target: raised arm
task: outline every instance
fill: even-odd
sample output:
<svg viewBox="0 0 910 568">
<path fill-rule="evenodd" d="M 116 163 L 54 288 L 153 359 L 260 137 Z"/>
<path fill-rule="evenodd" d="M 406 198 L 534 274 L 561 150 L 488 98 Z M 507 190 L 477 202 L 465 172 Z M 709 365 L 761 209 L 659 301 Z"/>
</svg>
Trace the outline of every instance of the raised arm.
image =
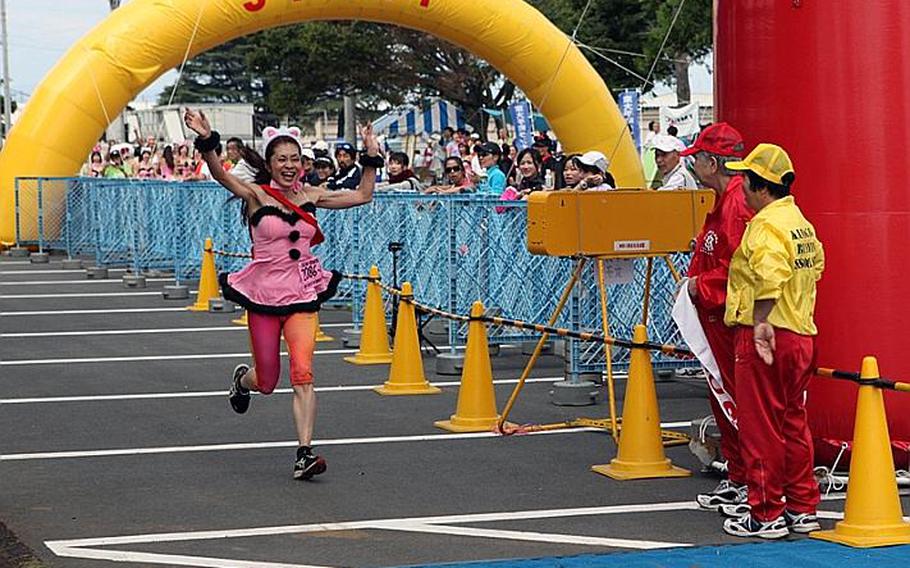
<svg viewBox="0 0 910 568">
<path fill-rule="evenodd" d="M 255 198 L 255 186 L 239 179 L 224 170 L 220 160 L 214 150 L 218 143 L 218 139 L 212 139 L 213 133 L 210 123 L 201 110 L 193 110 L 186 108 L 184 119 L 185 125 L 197 134 L 197 145 L 211 173 L 212 178 L 232 193 L 245 201 L 249 201 Z M 219 136 L 214 132 L 214 136 Z"/>
<path fill-rule="evenodd" d="M 310 194 L 318 207 L 330 209 L 341 209 L 350 208 L 366 204 L 372 201 L 376 176 L 376 168 L 382 166 L 382 157 L 380 156 L 379 145 L 373 132 L 372 125 L 368 124 L 362 128 L 361 132 L 366 150 L 366 157 L 361 159 L 363 170 L 360 184 L 356 190 L 346 191 L 332 191 L 321 188 L 310 188 Z"/>
</svg>

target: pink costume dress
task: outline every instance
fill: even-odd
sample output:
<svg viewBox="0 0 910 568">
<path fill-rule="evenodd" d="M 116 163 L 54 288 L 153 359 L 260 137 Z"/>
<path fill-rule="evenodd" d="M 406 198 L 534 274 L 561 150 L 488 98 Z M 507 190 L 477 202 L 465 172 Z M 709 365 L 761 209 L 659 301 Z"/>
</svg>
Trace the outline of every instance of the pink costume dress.
<svg viewBox="0 0 910 568">
<path fill-rule="evenodd" d="M 302 312 L 318 312 L 322 303 L 334 296 L 342 276 L 339 272 L 325 270 L 311 251 L 310 243 L 317 229 L 294 213 L 288 213 L 274 206 L 262 206 L 251 216 L 250 221 L 254 260 L 239 272 L 221 275 L 220 280 L 224 298 L 240 305 L 252 312 L 275 315 L 286 315 Z M 301 208 L 311 214 L 315 212 L 315 207 L 311 202 Z"/>
</svg>

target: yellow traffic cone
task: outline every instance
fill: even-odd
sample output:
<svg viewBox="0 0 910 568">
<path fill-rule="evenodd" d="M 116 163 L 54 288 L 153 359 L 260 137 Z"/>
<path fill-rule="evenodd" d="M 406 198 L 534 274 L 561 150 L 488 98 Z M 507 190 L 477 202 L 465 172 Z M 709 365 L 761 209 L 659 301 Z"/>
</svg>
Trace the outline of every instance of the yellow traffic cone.
<svg viewBox="0 0 910 568">
<path fill-rule="evenodd" d="M 672 465 L 671 461 L 665 455 L 660 426 L 660 419 L 650 353 L 643 349 L 634 349 L 632 353 L 623 408 L 622 425 L 617 456 L 610 464 L 591 466 L 594 472 L 619 480 L 668 477 L 685 477 L 691 475 L 689 471 Z M 645 343 L 648 339 L 645 325 L 636 325 L 633 340 L 637 343 Z"/>
<path fill-rule="evenodd" d="M 319 317 L 317 312 L 316 319 L 316 342 L 330 342 L 334 340 L 334 338 L 324 333 L 321 328 L 319 322 Z"/>
<path fill-rule="evenodd" d="M 209 311 L 209 299 L 219 297 L 219 289 L 216 271 L 212 239 L 206 238 L 204 245 L 201 273 L 196 301 L 193 305 L 187 308 L 191 311 Z"/>
<path fill-rule="evenodd" d="M 249 325 L 248 318 L 248 313 L 245 309 L 241 317 L 236 319 L 232 320 L 232 323 L 236 325 L 247 326 Z"/>
<path fill-rule="evenodd" d="M 467 346 L 455 414 L 448 420 L 433 422 L 436 427 L 453 432 L 480 432 L 492 430 L 498 422 L 499 416 L 497 412 L 485 323 L 475 320 L 484 314 L 484 305 L 478 301 L 472 305 L 471 316 L 474 320 L 469 323 Z"/>
<path fill-rule="evenodd" d="M 372 279 L 367 285 L 363 324 L 358 352 L 352 357 L 346 357 L 345 361 L 359 365 L 386 364 L 392 362 L 392 356 L 389 346 L 385 314 L 382 302 L 382 293 L 377 281 L 380 275 L 377 266 L 372 266 L 369 274 Z"/>
<path fill-rule="evenodd" d="M 872 385 L 860 385 L 858 392 L 853 441 L 844 519 L 837 523 L 834 530 L 813 532 L 810 537 L 861 548 L 910 544 L 910 524 L 904 521 L 896 483 L 889 434 L 881 389 Z M 877 361 L 874 357 L 865 357 L 862 364 L 861 379 L 880 379 Z"/>
<path fill-rule="evenodd" d="M 442 391 L 438 388 L 433 386 L 425 379 L 423 364 L 420 349 L 416 318 L 414 305 L 405 300 L 414 298 L 411 283 L 405 282 L 402 287 L 402 299 L 400 303 L 395 335 L 392 361 L 388 381 L 382 386 L 373 389 L 381 395 L 410 395 L 437 394 Z"/>
</svg>

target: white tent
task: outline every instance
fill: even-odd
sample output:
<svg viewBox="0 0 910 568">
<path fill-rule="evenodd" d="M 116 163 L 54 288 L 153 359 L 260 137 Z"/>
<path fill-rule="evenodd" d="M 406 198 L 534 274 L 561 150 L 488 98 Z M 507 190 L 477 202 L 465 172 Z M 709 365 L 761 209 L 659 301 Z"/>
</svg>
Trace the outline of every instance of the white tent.
<svg viewBox="0 0 910 568">
<path fill-rule="evenodd" d="M 435 100 L 429 102 L 420 108 L 412 105 L 396 109 L 373 122 L 374 132 L 393 138 L 397 136 L 427 134 L 440 132 L 447 127 L 451 127 L 455 129 L 465 128 L 466 123 L 463 110 L 455 105 L 443 100 Z"/>
</svg>

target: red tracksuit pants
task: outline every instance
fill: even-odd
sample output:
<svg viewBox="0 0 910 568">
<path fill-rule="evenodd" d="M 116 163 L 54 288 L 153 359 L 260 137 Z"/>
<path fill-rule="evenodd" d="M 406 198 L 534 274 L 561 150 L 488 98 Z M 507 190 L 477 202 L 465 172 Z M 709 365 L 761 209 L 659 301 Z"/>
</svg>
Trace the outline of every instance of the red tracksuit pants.
<svg viewBox="0 0 910 568">
<path fill-rule="evenodd" d="M 737 403 L 735 385 L 735 329 L 724 325 L 723 315 L 704 314 L 699 310 L 699 319 L 721 374 L 721 379 L 724 389 Z M 746 480 L 740 452 L 739 432 L 727 418 L 716 398 L 713 394 L 708 394 L 713 415 L 721 435 L 721 452 L 728 464 L 728 477 L 730 481 L 739 485 L 745 484 Z"/>
<path fill-rule="evenodd" d="M 813 474 L 813 446 L 806 413 L 806 393 L 814 364 L 815 346 L 814 337 L 800 335 L 783 329 L 775 328 L 776 347 L 773 365 L 766 365 L 757 354 L 754 344 L 752 326 L 738 326 L 735 332 L 735 360 L 737 417 L 739 428 L 740 450 L 749 492 L 749 502 L 753 518 L 765 522 L 778 518 L 786 509 L 796 513 L 814 513 L 820 500 L 819 488 Z"/>
</svg>

